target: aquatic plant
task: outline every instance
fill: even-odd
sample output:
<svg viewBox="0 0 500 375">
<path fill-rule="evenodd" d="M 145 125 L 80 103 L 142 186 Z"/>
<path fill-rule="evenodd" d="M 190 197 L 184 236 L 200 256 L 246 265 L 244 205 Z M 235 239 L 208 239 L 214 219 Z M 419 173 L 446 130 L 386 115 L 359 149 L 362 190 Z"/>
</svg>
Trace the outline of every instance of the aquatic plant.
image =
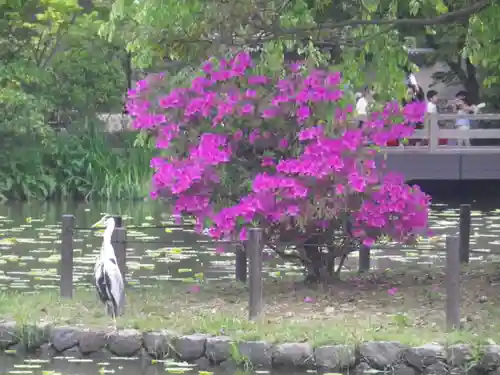
<svg viewBox="0 0 500 375">
<path fill-rule="evenodd" d="M 135 134 L 123 134 L 114 143 L 118 143 L 117 147 L 113 147 L 112 135 L 99 132 L 88 131 L 84 133 L 38 137 L 3 136 L 4 147 L 0 153 L 0 164 L 2 168 L 0 172 L 0 198 L 18 200 L 33 199 L 69 198 L 84 199 L 133 199 L 147 196 L 150 186 L 152 171 L 148 168 L 149 162 L 155 152 L 151 147 L 134 147 Z"/>
<path fill-rule="evenodd" d="M 174 213 L 195 216 L 199 230 L 207 229 L 212 237 L 248 239 L 248 227 L 259 226 L 265 230 L 265 242 L 285 257 L 277 244 L 291 240 L 298 248 L 297 256 L 310 268 L 310 279 L 319 280 L 331 276 L 335 258 L 344 257 L 360 243 L 371 247 L 381 235 L 402 242 L 414 241 L 416 235 L 426 229 L 430 198 L 416 186 L 405 185 L 403 176 L 393 173 L 384 173 L 384 167 L 375 160 L 379 148 L 391 140 L 410 136 L 414 130 L 407 123 L 423 120 L 424 109 L 421 104 L 411 104 L 401 109 L 396 102 L 387 103 L 380 112 L 373 113 L 360 129 L 351 120 L 352 109 L 343 90 L 340 73 L 308 68 L 302 64 L 294 64 L 287 68 L 285 76 L 260 76 L 248 53 L 240 53 L 229 60 L 212 59 L 203 64 L 199 74 L 192 79 L 189 87 L 177 87 L 166 93 L 162 92 L 165 76 L 157 74 L 137 83 L 137 87 L 129 92 L 128 110 L 134 117 L 134 127 L 155 133 L 158 147 L 164 154 L 151 160 L 154 171 L 152 197 L 170 196 L 174 203 Z"/>
</svg>

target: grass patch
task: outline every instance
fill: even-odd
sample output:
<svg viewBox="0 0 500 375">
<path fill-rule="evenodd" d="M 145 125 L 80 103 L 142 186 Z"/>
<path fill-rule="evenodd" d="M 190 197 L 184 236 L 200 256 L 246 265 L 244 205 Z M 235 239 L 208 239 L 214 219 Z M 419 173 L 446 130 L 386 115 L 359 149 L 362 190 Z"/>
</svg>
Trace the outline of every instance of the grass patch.
<svg viewBox="0 0 500 375">
<path fill-rule="evenodd" d="M 192 294 L 190 285 L 170 283 L 163 287 L 127 290 L 126 314 L 118 319 L 118 326 L 143 330 L 167 329 L 179 333 L 202 332 L 217 335 L 227 335 L 237 340 L 263 339 L 272 342 L 310 341 L 315 345 L 330 343 L 356 343 L 373 340 L 394 340 L 413 345 L 434 342 L 446 344 L 461 342 L 476 344 L 500 342 L 499 298 L 495 275 L 500 275 L 500 267 L 491 264 L 477 269 L 468 268 L 463 271 L 463 286 L 462 313 L 464 326 L 462 331 L 445 334 L 444 310 L 445 296 L 443 288 L 444 273 L 438 269 L 403 269 L 398 272 L 383 272 L 361 277 L 348 276 L 326 290 L 312 290 L 291 281 L 265 282 L 265 314 L 259 322 L 248 322 L 247 317 L 247 288 L 235 282 L 212 282 L 201 285 L 200 291 Z M 104 308 L 97 300 L 94 291 L 79 290 L 72 301 L 59 299 L 56 291 L 39 291 L 32 293 L 0 293 L 0 318 L 13 319 L 21 323 L 49 322 L 61 325 L 83 325 L 96 328 L 107 328 L 111 320 L 104 315 Z"/>
</svg>

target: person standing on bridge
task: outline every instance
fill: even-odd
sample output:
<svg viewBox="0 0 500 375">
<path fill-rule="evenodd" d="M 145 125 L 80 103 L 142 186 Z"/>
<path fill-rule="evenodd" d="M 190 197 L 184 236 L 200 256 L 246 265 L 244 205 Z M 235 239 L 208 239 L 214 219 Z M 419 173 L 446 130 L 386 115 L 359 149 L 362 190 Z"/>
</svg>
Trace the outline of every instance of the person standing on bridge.
<svg viewBox="0 0 500 375">
<path fill-rule="evenodd" d="M 360 128 L 367 119 L 369 108 L 373 101 L 373 97 L 374 93 L 373 86 L 365 85 L 361 93 L 356 93 L 356 115 L 359 122 L 359 126 Z"/>
<path fill-rule="evenodd" d="M 437 108 L 438 98 L 438 92 L 434 90 L 430 90 L 426 92 L 427 104 L 427 113 L 431 114 L 436 113 L 438 112 Z"/>
<path fill-rule="evenodd" d="M 470 105 L 467 99 L 467 93 L 464 91 L 460 91 L 456 96 L 455 102 L 456 112 L 459 115 L 463 115 L 465 116 L 476 113 L 478 109 L 477 109 L 476 105 Z M 461 130 L 466 130 L 464 131 L 470 130 L 471 126 L 470 125 L 470 120 L 467 118 L 458 118 L 456 121 L 455 128 Z M 470 139 L 461 139 L 458 141 L 458 145 L 462 145 L 468 147 L 471 145 Z"/>
<path fill-rule="evenodd" d="M 407 95 L 402 101 L 402 105 L 405 106 L 410 103 L 421 102 L 425 101 L 425 95 L 423 89 L 418 84 L 415 79 L 413 75 L 410 75 L 409 82 L 411 82 L 407 84 Z M 409 141 L 409 144 L 413 146 L 420 145 L 423 141 L 420 139 L 413 139 Z M 416 122 L 411 124 L 415 129 L 420 130 L 424 127 L 422 122 Z"/>
<path fill-rule="evenodd" d="M 438 113 L 438 109 L 437 105 L 439 100 L 438 92 L 434 90 L 430 90 L 426 92 L 427 104 L 427 108 L 426 112 L 431 115 L 433 114 L 437 114 Z M 439 145 L 446 145 L 448 144 L 448 140 L 446 139 L 439 139 L 438 142 Z M 428 121 L 427 120 L 426 125 L 427 126 L 432 126 L 432 122 Z"/>
</svg>

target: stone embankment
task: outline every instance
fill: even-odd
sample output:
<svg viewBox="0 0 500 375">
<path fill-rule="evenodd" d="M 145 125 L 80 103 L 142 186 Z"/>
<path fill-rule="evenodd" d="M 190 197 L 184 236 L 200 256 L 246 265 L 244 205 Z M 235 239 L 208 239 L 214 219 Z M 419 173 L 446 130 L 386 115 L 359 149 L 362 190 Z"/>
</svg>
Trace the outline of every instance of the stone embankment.
<svg viewBox="0 0 500 375">
<path fill-rule="evenodd" d="M 466 344 L 456 344 L 446 347 L 436 344 L 429 344 L 418 347 L 411 347 L 395 342 L 368 342 L 357 345 L 326 345 L 315 347 L 308 343 L 295 343 L 271 344 L 264 341 L 242 341 L 236 342 L 227 337 L 221 336 L 215 337 L 203 334 L 178 335 L 168 331 L 147 332 L 143 333 L 133 329 L 125 329 L 111 334 L 100 331 L 74 327 L 30 326 L 20 326 L 13 322 L 2 322 L 0 326 L 0 348 L 5 355 L 52 357 L 63 356 L 80 358 L 101 359 L 108 357 L 135 357 L 147 360 L 169 358 L 173 358 L 198 364 L 201 369 L 207 369 L 212 366 L 235 367 L 242 365 L 266 368 L 294 367 L 298 368 L 364 374 L 382 371 L 403 375 L 487 374 L 492 375 L 500 375 L 500 345 L 490 345 L 479 348 Z"/>
</svg>

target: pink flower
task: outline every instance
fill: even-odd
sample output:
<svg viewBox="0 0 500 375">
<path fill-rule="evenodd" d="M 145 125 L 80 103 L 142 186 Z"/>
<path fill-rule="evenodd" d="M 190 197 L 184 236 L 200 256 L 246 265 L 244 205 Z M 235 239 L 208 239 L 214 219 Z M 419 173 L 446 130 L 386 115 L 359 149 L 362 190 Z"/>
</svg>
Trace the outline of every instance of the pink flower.
<svg viewBox="0 0 500 375">
<path fill-rule="evenodd" d="M 248 84 L 251 85 L 263 85 L 267 83 L 268 82 L 268 78 L 264 76 L 251 76 L 249 77 L 248 78 Z"/>
<path fill-rule="evenodd" d="M 283 138 L 279 141 L 278 148 L 282 149 L 286 149 L 288 147 L 288 143 L 289 144 L 287 139 L 285 138 Z"/>
<path fill-rule="evenodd" d="M 350 214 L 353 234 L 363 245 L 371 247 L 380 235 L 386 235 L 395 241 L 405 243 L 427 232 L 430 198 L 416 186 L 409 187 L 400 174 L 388 173 L 383 165 L 375 163 L 376 151 L 374 146 L 384 146 L 390 140 L 408 137 L 415 130 L 407 124 L 421 119 L 425 111 L 423 105 L 408 105 L 402 108 L 395 102 L 386 103 L 382 111 L 373 113 L 362 129 L 347 129 L 345 123 L 353 109 L 351 104 L 343 105 L 344 89 L 340 73 L 292 66 L 291 71 L 279 78 L 257 75 L 249 54 L 244 52 L 216 63 L 216 59 L 208 60 L 186 86 L 162 92 L 162 77 L 157 76 L 141 81 L 129 92 L 127 105 L 136 129 L 148 129 L 154 134 L 158 153 L 150 162 L 153 173 L 151 198 L 169 198 L 174 213 L 195 218 L 197 231 L 208 226 L 208 234 L 213 237 L 247 240 L 249 227 L 260 226 L 265 228 L 265 241 L 279 238 L 285 228 L 295 239 L 315 231 L 326 231 L 335 223 L 332 219 L 346 211 Z M 310 232 L 301 233 L 301 227 Z"/>
<path fill-rule="evenodd" d="M 248 240 L 248 232 L 246 228 L 244 226 L 240 231 L 239 235 L 239 239 L 242 241 L 244 241 Z"/>
<path fill-rule="evenodd" d="M 362 240 L 363 244 L 363 245 L 367 247 L 371 247 L 375 244 L 375 240 L 372 238 L 366 238 Z"/>
<path fill-rule="evenodd" d="M 249 136 L 249 140 L 250 144 L 254 144 L 261 136 L 259 130 L 257 129 L 253 129 Z"/>
<path fill-rule="evenodd" d="M 389 291 L 387 291 L 390 296 L 395 296 L 398 292 L 398 288 L 394 287 L 389 289 L 387 290 Z"/>
<path fill-rule="evenodd" d="M 200 285 L 191 285 L 188 289 L 188 293 L 190 293 L 194 294 L 199 293 L 201 289 Z"/>
<path fill-rule="evenodd" d="M 245 93 L 246 98 L 253 98 L 257 97 L 257 92 L 255 90 L 247 89 Z"/>
<path fill-rule="evenodd" d="M 242 139 L 243 137 L 243 133 L 239 128 L 233 135 L 233 139 L 236 141 L 238 141 Z"/>
<path fill-rule="evenodd" d="M 335 193 L 341 195 L 342 193 L 343 195 L 345 191 L 345 187 L 343 185 L 339 184 L 338 183 L 335 187 Z"/>
<path fill-rule="evenodd" d="M 352 190 L 358 192 L 363 192 L 366 186 L 366 179 L 357 173 L 353 172 L 349 174 L 348 179 L 350 185 Z"/>
<path fill-rule="evenodd" d="M 290 66 L 291 71 L 295 73 L 299 72 L 302 67 L 303 67 L 304 63 L 305 62 L 300 61 L 300 62 L 299 61 L 292 63 Z"/>
<path fill-rule="evenodd" d="M 308 128 L 307 128 L 299 132 L 298 139 L 302 141 L 315 139 L 323 135 L 323 128 L 319 126 Z"/>
<path fill-rule="evenodd" d="M 261 115 L 263 118 L 268 119 L 273 118 L 278 116 L 279 112 L 280 111 L 276 108 L 268 108 L 264 110 L 263 111 Z"/>
<path fill-rule="evenodd" d="M 212 72 L 213 70 L 213 64 L 211 62 L 207 61 L 202 65 L 202 69 L 204 73 L 208 74 Z"/>
<path fill-rule="evenodd" d="M 245 115 L 249 115 L 253 114 L 255 107 L 251 104 L 246 104 L 241 107 L 241 114 Z"/>
<path fill-rule="evenodd" d="M 261 166 L 263 167 L 274 166 L 274 160 L 270 157 L 264 157 L 261 162 Z"/>
<path fill-rule="evenodd" d="M 303 122 L 309 118 L 311 114 L 310 108 L 307 106 L 302 106 L 297 109 L 297 113 L 296 114 L 299 121 L 299 122 Z"/>
</svg>

